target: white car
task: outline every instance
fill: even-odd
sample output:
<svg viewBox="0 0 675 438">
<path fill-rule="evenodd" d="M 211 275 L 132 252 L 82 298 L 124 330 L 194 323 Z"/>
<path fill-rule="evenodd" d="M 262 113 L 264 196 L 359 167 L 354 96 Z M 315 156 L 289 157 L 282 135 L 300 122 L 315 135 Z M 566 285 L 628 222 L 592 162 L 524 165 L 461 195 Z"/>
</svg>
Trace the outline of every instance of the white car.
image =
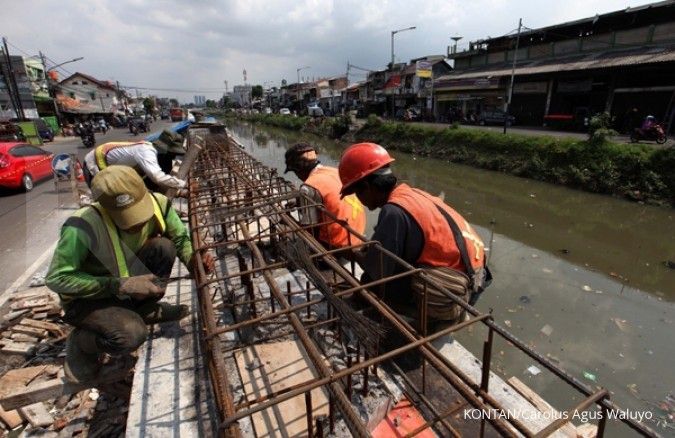
<svg viewBox="0 0 675 438">
<path fill-rule="evenodd" d="M 291 113 L 289 109 L 287 108 L 282 108 L 279 110 L 279 114 L 282 115 L 290 115 Z"/>
</svg>

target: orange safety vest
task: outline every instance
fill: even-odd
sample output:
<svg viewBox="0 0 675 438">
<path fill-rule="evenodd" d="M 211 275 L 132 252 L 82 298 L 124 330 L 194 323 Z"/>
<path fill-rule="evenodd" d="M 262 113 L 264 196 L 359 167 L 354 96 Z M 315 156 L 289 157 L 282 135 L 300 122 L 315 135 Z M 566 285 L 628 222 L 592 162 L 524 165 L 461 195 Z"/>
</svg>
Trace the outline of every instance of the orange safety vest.
<svg viewBox="0 0 675 438">
<path fill-rule="evenodd" d="M 387 202 L 398 206 L 405 210 L 415 221 L 420 227 L 424 236 L 424 246 L 416 264 L 438 267 L 444 266 L 466 272 L 459 249 L 456 244 L 452 231 L 446 219 L 437 207 L 444 209 L 457 224 L 463 236 L 471 264 L 475 270 L 484 267 L 485 251 L 484 244 L 478 235 L 464 218 L 440 199 L 421 190 L 412 188 L 406 184 L 399 184 L 391 193 Z"/>
<path fill-rule="evenodd" d="M 109 142 L 99 145 L 95 150 L 95 157 L 96 163 L 99 169 L 102 170 L 108 166 L 107 159 L 107 155 L 111 150 L 122 147 L 127 147 L 132 145 L 143 144 L 142 142 Z"/>
<path fill-rule="evenodd" d="M 339 193 L 342 185 L 336 168 L 322 166 L 314 169 L 304 183 L 316 189 L 321 195 L 323 203 L 327 210 L 338 218 L 346 221 L 349 226 L 361 234 L 364 232 L 366 223 L 366 214 L 363 206 L 354 194 L 341 199 Z M 352 235 L 350 236 L 347 230 L 337 223 L 331 223 L 320 227 L 319 232 L 319 239 L 334 247 L 341 247 L 360 243 L 361 240 Z M 322 215 L 321 222 L 325 222 L 330 219 Z"/>
</svg>

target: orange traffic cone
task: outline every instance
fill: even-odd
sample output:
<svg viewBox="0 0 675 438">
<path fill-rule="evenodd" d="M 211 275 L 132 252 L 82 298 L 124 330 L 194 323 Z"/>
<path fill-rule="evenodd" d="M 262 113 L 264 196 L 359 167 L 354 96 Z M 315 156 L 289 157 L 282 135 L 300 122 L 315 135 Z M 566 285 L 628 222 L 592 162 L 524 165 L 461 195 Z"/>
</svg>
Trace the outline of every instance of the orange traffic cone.
<svg viewBox="0 0 675 438">
<path fill-rule="evenodd" d="M 85 179 L 82 166 L 78 158 L 75 161 L 74 168 L 76 180 L 79 182 L 85 182 Z"/>
</svg>

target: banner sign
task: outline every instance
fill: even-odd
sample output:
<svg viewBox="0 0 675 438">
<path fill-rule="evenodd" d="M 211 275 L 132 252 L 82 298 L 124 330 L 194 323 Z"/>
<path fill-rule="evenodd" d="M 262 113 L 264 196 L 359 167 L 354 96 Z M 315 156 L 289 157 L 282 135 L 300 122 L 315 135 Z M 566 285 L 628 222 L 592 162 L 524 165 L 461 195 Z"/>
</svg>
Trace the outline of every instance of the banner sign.
<svg viewBox="0 0 675 438">
<path fill-rule="evenodd" d="M 416 76 L 422 78 L 431 78 L 432 76 L 432 66 L 431 62 L 427 61 L 417 61 L 416 64 Z"/>
</svg>

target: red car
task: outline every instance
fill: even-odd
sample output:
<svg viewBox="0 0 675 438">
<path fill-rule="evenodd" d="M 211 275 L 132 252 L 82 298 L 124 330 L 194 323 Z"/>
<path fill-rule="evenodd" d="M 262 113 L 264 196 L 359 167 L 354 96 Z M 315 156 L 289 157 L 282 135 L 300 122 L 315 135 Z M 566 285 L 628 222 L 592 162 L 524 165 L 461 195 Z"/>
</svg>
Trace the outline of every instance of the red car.
<svg viewBox="0 0 675 438">
<path fill-rule="evenodd" d="M 53 154 L 35 146 L 24 143 L 10 142 L 6 143 L 0 143 L 0 187 L 15 188 L 21 188 L 27 192 L 33 189 L 35 182 L 49 177 L 53 175 L 51 165 Z"/>
</svg>

